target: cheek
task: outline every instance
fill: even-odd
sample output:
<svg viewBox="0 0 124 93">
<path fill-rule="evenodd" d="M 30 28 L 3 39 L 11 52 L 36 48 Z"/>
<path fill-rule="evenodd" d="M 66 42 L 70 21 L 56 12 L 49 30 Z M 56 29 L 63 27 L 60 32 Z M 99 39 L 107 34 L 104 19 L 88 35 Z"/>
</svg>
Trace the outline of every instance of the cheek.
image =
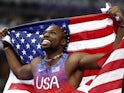
<svg viewBox="0 0 124 93">
<path fill-rule="evenodd" d="M 53 46 L 57 46 L 61 45 L 61 41 L 57 39 L 53 41 L 52 44 Z"/>
<path fill-rule="evenodd" d="M 56 46 L 60 45 L 59 41 L 57 40 L 53 42 L 52 45 Z"/>
<path fill-rule="evenodd" d="M 57 37 L 52 37 L 51 39 L 52 45 L 58 46 L 56 45 L 61 45 L 62 39 L 62 37 L 60 36 L 55 36 Z"/>
</svg>

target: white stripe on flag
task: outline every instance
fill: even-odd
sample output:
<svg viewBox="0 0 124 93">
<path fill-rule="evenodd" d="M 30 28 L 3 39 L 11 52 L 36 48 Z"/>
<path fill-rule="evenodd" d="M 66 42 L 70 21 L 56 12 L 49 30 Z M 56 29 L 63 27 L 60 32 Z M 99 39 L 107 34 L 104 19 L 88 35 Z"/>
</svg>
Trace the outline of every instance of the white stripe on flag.
<svg viewBox="0 0 124 93">
<path fill-rule="evenodd" d="M 69 46 L 68 47 L 68 51 L 76 51 L 84 49 L 89 49 L 102 47 L 111 43 L 115 40 L 115 34 L 114 33 L 109 35 L 108 36 L 96 39 L 88 40 L 74 42 L 70 42 Z"/>
<path fill-rule="evenodd" d="M 89 31 L 92 30 L 90 31 L 103 28 L 107 27 L 107 25 L 112 25 L 113 23 L 112 19 L 108 18 L 101 20 L 99 20 L 95 21 L 97 20 L 93 21 L 83 22 L 82 23 L 72 24 L 69 25 L 70 33 L 73 34 L 85 31 Z M 77 30 L 78 27 L 78 32 Z"/>
<path fill-rule="evenodd" d="M 9 90 L 5 93 L 32 93 L 25 90 Z"/>
<path fill-rule="evenodd" d="M 119 73 L 124 71 L 124 68 L 119 68 L 121 69 L 118 69 L 108 72 L 102 74 L 97 76 L 97 77 L 91 84 L 90 88 L 92 88 L 96 86 L 104 84 L 110 82 L 121 79 L 123 78 L 123 74 L 121 74 Z M 116 73 L 116 74 L 115 75 L 115 73 Z"/>
<path fill-rule="evenodd" d="M 107 93 L 122 93 L 122 88 L 118 88 L 120 89 L 115 89 L 110 91 L 104 92 Z"/>
<path fill-rule="evenodd" d="M 107 60 L 103 66 L 103 67 L 110 62 L 121 59 L 124 59 L 124 55 L 122 55 L 124 52 L 124 48 L 120 48 L 122 49 L 118 49 L 113 52 Z"/>
</svg>

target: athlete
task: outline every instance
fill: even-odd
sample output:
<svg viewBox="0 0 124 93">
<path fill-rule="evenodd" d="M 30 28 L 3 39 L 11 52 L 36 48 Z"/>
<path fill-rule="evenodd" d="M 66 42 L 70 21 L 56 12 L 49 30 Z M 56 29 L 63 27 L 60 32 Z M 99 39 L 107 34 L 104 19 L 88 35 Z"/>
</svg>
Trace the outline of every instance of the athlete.
<svg viewBox="0 0 124 93">
<path fill-rule="evenodd" d="M 68 55 L 65 51 L 69 40 L 69 36 L 67 34 L 65 30 L 56 25 L 51 25 L 45 30 L 43 34 L 43 38 L 41 40 L 41 46 L 43 50 L 44 50 L 46 54 L 44 58 L 40 57 L 40 56 L 33 59 L 31 63 L 24 65 L 21 62 L 20 58 L 16 56 L 16 54 L 12 48 L 10 44 L 9 44 L 5 41 L 3 41 L 4 46 L 4 50 L 6 54 L 6 56 L 8 60 L 9 65 L 13 72 L 16 76 L 17 78 L 25 80 L 34 78 L 34 86 L 36 90 L 37 93 L 78 93 L 81 91 L 75 90 L 78 88 L 83 76 L 83 74 L 82 74 L 85 69 L 100 69 L 100 68 L 97 63 L 97 60 L 104 56 L 106 53 L 93 54 L 83 53 L 77 52 L 70 55 Z M 108 10 L 110 11 L 108 11 L 111 16 L 119 16 L 120 20 L 120 25 L 118 29 L 117 34 L 113 48 L 115 48 L 120 41 L 124 35 L 124 27 L 123 29 L 124 21 L 124 17 L 122 13 L 118 7 L 116 6 L 113 7 Z M 0 36 L 2 37 L 6 35 L 7 31 L 7 29 L 2 29 L 1 33 L 0 31 Z"/>
</svg>

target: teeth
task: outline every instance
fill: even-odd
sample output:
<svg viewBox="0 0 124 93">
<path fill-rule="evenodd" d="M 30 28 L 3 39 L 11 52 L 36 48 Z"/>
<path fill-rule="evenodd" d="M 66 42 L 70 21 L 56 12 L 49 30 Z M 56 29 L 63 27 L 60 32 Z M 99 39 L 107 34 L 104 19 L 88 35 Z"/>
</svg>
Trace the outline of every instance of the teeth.
<svg viewBox="0 0 124 93">
<path fill-rule="evenodd" d="M 48 40 L 44 40 L 43 39 L 42 44 L 49 44 L 51 42 Z"/>
</svg>

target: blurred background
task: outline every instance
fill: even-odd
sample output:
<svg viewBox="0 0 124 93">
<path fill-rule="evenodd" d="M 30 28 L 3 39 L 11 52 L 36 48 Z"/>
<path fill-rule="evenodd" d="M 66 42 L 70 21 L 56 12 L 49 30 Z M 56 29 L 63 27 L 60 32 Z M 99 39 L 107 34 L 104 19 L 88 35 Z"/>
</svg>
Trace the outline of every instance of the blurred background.
<svg viewBox="0 0 124 93">
<path fill-rule="evenodd" d="M 123 12 L 124 12 L 124 0 L 0 0 L 0 29 L 6 26 L 10 28 L 11 27 L 16 26 L 22 24 L 33 22 L 40 21 L 48 19 L 60 18 L 76 16 L 92 14 L 97 13 L 101 13 L 100 8 L 105 7 L 105 2 L 111 2 L 112 5 L 115 5 L 120 7 Z M 8 77 L 9 72 L 9 68 L 7 62 L 6 57 L 3 50 L 2 45 L 2 43 L 0 43 L 0 93 L 2 93 L 2 91 L 5 85 L 6 81 Z"/>
</svg>

